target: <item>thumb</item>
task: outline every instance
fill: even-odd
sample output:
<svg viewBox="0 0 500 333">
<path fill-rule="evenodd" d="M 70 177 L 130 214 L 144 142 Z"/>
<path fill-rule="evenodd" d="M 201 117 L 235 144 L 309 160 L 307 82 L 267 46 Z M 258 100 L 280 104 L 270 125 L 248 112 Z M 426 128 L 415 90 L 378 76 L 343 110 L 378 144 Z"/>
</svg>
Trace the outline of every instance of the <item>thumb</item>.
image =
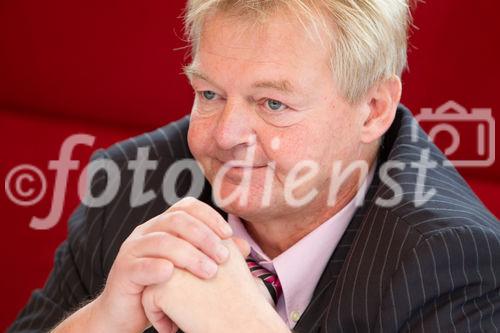
<svg viewBox="0 0 500 333">
<path fill-rule="evenodd" d="M 249 243 L 245 240 L 241 238 L 237 237 L 232 237 L 232 239 L 238 248 L 243 257 L 246 258 L 249 256 L 250 252 L 250 247 Z"/>
<path fill-rule="evenodd" d="M 155 296 L 152 287 L 148 287 L 143 291 L 142 298 L 142 303 L 145 314 L 147 318 L 153 327 L 160 333 L 172 333 L 177 332 L 178 328 L 176 324 L 170 320 L 170 319 L 161 309 L 155 302 Z"/>
</svg>

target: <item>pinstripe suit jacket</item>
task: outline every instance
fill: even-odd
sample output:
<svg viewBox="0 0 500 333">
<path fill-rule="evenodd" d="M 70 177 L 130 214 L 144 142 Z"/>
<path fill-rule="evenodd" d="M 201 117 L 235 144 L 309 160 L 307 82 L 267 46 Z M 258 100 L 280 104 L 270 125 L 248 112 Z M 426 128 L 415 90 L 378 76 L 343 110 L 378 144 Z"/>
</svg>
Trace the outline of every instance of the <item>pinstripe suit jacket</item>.
<svg viewBox="0 0 500 333">
<path fill-rule="evenodd" d="M 392 207 L 384 208 L 374 202 L 379 198 L 390 199 L 394 194 L 390 187 L 375 176 L 362 207 L 358 209 L 349 226 L 331 257 L 316 287 L 311 301 L 295 328 L 295 332 L 441 332 L 460 331 L 494 332 L 500 330 L 500 223 L 480 202 L 454 168 L 441 166 L 446 159 L 419 128 L 416 141 L 411 139 L 412 114 L 400 105 L 394 123 L 385 136 L 379 158 L 379 163 L 394 159 L 405 164 L 405 169 L 390 169 L 388 175 L 401 186 L 403 194 L 399 203 Z M 33 292 L 27 304 L 11 327 L 10 332 L 39 332 L 50 328 L 85 301 L 94 297 L 99 293 L 121 244 L 137 225 L 161 213 L 168 207 L 160 193 L 163 176 L 170 165 L 179 159 L 192 157 L 185 141 L 190 119 L 186 117 L 155 131 L 127 140 L 95 154 L 95 158 L 113 159 L 121 168 L 121 194 L 103 208 L 78 207 L 70 219 L 68 237 L 57 250 L 53 269 L 44 287 Z M 145 190 L 151 189 L 158 194 L 156 199 L 139 207 L 130 209 L 130 198 L 132 171 L 127 169 L 127 161 L 136 157 L 136 151 L 139 146 L 150 147 L 150 159 L 158 160 L 158 168 L 147 175 Z M 425 180 L 425 192 L 434 187 L 437 192 L 429 201 L 415 206 L 414 196 L 417 182 L 417 171 L 411 164 L 419 161 L 422 149 L 429 149 L 430 157 L 439 166 L 428 170 Z M 191 181 L 190 173 L 184 173 L 176 185 L 179 194 L 187 192 Z M 91 191 L 96 195 L 106 187 L 106 176 L 95 176 Z M 210 187 L 206 186 L 200 199 L 213 205 L 210 199 Z"/>
</svg>

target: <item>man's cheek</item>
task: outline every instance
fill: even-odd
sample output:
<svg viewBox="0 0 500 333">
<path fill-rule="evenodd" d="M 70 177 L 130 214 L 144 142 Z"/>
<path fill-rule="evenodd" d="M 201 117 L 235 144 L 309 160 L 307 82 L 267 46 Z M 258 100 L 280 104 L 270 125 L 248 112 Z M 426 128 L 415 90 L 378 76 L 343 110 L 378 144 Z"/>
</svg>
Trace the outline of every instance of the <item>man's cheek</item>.
<svg viewBox="0 0 500 333">
<path fill-rule="evenodd" d="M 195 156 L 195 158 L 202 169 L 202 170 L 206 177 L 207 177 L 213 174 L 213 164 L 209 161 L 211 160 L 201 157 L 199 157 Z"/>
<path fill-rule="evenodd" d="M 206 145 L 207 141 L 207 137 L 209 134 L 207 130 L 207 127 L 196 121 L 191 120 L 190 125 L 188 132 L 188 141 L 189 147 L 197 151 L 202 150 L 204 145 Z"/>
</svg>

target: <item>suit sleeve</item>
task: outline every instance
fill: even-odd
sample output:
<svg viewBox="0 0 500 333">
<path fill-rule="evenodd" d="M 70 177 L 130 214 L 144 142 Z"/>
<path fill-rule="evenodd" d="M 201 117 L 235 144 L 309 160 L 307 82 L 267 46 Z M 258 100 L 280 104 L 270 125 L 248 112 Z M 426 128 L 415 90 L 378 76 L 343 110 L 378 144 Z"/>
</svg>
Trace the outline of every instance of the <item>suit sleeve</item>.
<svg viewBox="0 0 500 333">
<path fill-rule="evenodd" d="M 390 332 L 495 332 L 500 330 L 500 239 L 499 234 L 489 229 L 477 227 L 459 227 L 437 233 L 427 238 L 409 252 L 390 281 L 380 314 L 378 331 Z"/>
<path fill-rule="evenodd" d="M 82 204 L 75 210 L 68 223 L 68 238 L 56 249 L 53 268 L 43 288 L 34 291 L 15 321 L 8 330 L 8 332 L 47 332 L 63 319 L 76 310 L 89 300 L 97 296 L 104 284 L 104 275 L 102 271 L 101 248 L 101 234 L 103 226 L 104 208 L 88 208 Z M 93 194 L 99 193 L 105 183 L 105 178 L 98 172 L 92 181 L 91 189 Z M 95 154 L 93 159 L 100 157 L 99 154 Z"/>
</svg>

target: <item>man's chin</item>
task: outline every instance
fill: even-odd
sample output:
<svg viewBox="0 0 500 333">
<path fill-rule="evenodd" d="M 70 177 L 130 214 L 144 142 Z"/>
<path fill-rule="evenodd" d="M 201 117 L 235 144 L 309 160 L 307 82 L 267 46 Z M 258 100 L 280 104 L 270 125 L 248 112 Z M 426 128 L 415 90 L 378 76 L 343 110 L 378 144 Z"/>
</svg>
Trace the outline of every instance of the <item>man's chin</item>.
<svg viewBox="0 0 500 333">
<path fill-rule="evenodd" d="M 244 215 L 255 212 L 262 211 L 264 208 L 260 204 L 256 204 L 250 200 L 246 201 L 237 199 L 228 202 L 226 201 L 216 201 L 217 205 L 227 212 L 239 216 Z"/>
<path fill-rule="evenodd" d="M 213 195 L 216 204 L 226 212 L 235 215 L 242 217 L 247 217 L 265 214 L 267 214 L 271 208 L 270 205 L 266 205 L 262 203 L 262 197 L 258 191 L 250 189 L 248 190 L 248 194 L 242 193 L 238 195 L 233 195 L 235 187 L 229 186 L 230 192 L 227 186 L 223 186 L 218 197 L 214 192 Z"/>
</svg>

